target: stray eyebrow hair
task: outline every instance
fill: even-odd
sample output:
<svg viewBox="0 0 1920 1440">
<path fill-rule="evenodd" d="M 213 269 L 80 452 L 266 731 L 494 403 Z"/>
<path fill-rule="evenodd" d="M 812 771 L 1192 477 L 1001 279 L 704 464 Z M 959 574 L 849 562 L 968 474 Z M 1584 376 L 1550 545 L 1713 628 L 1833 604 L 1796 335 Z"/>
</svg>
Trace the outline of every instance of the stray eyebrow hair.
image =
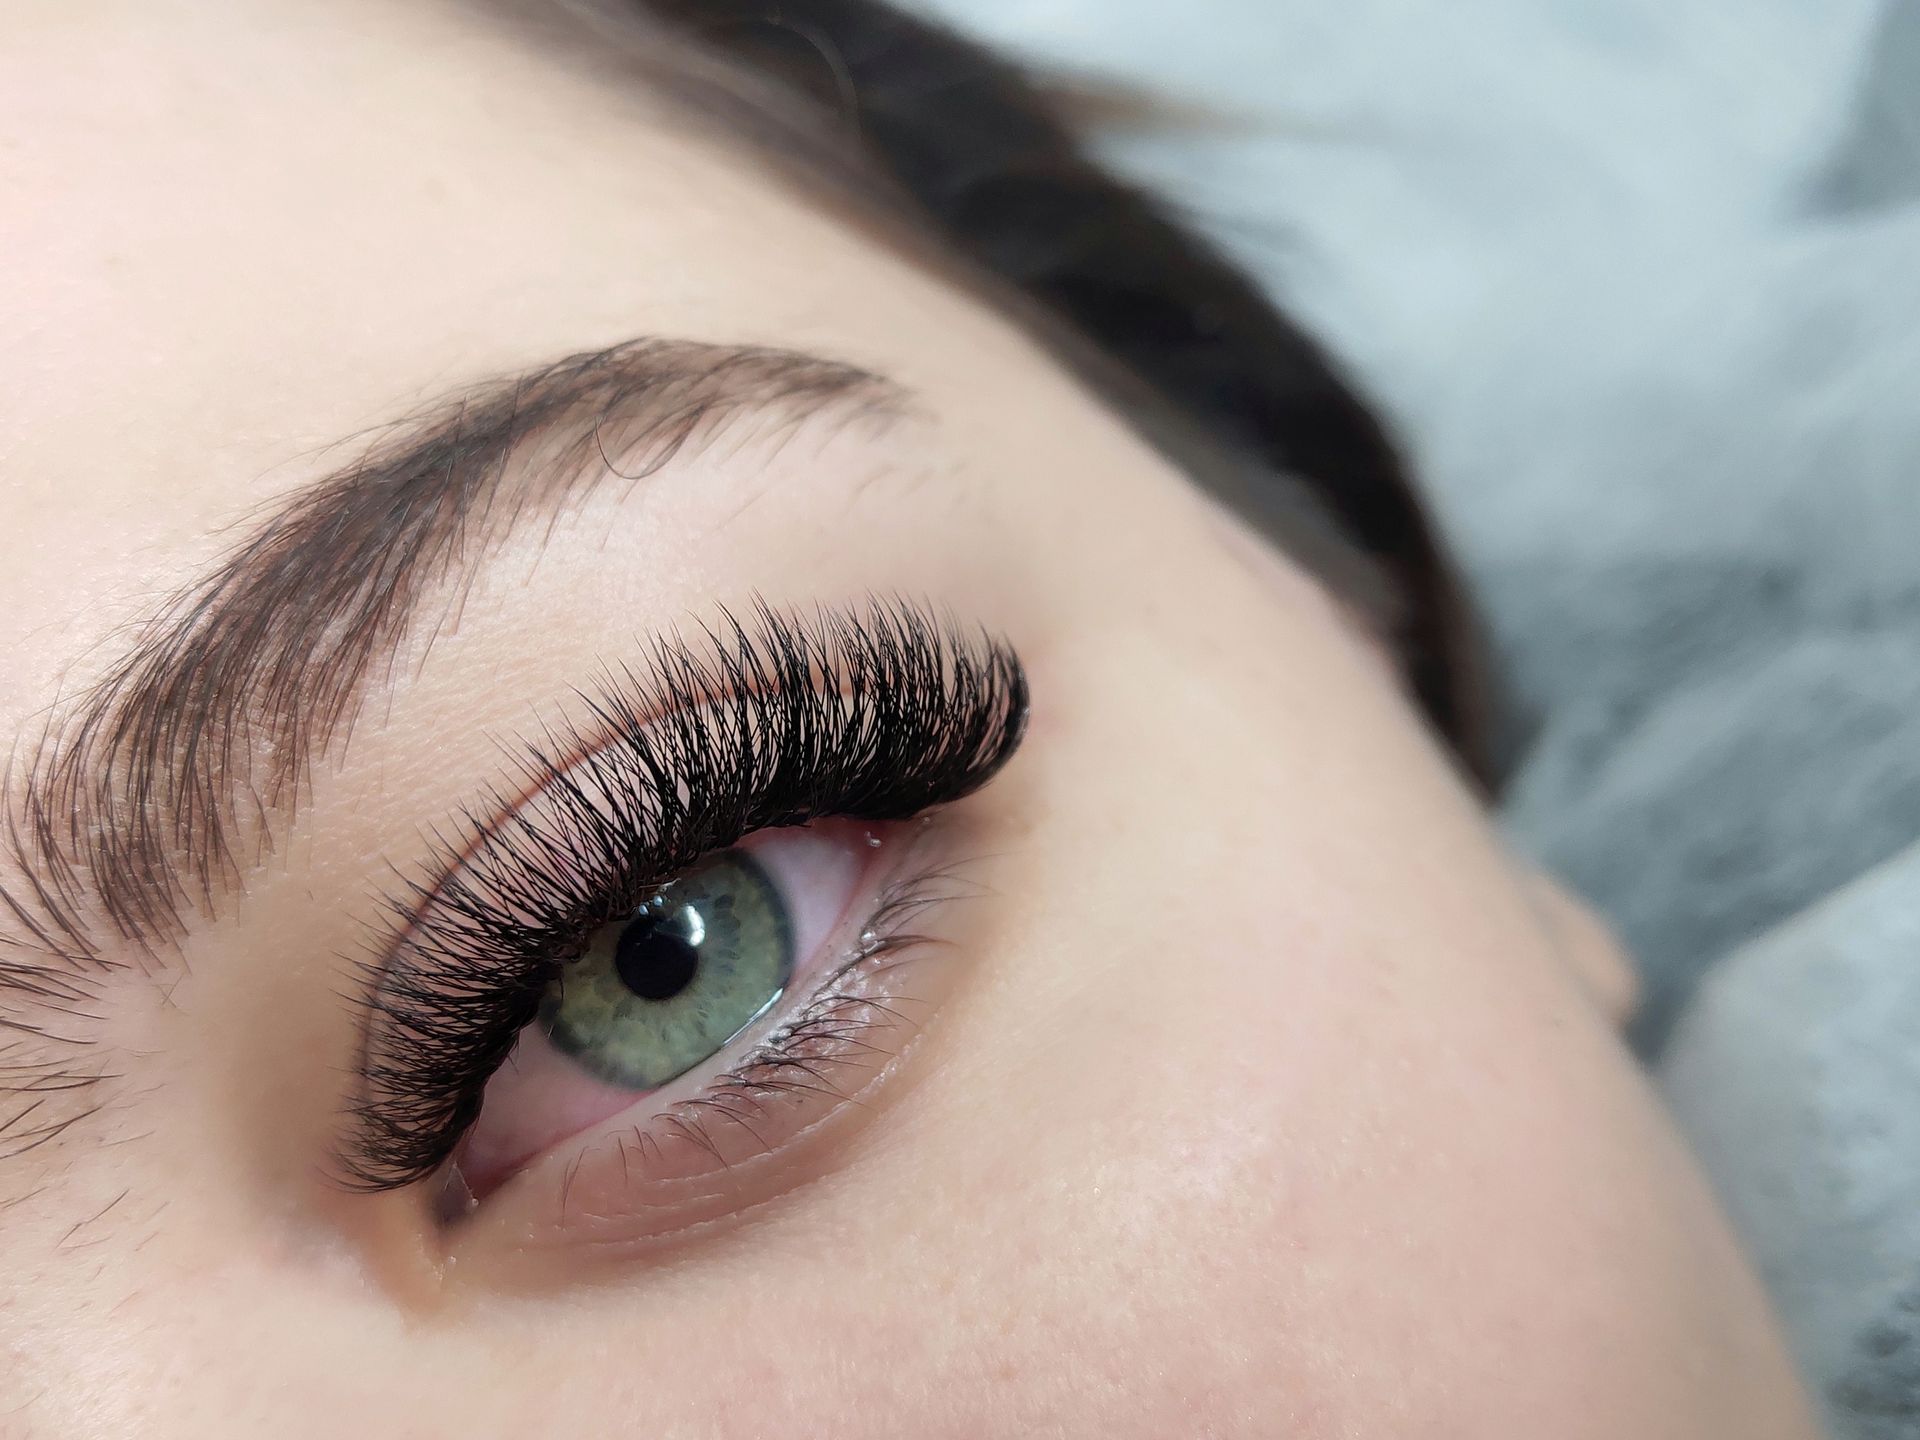
<svg viewBox="0 0 1920 1440">
<path fill-rule="evenodd" d="M 345 740 L 373 675 L 391 663 L 429 595 L 445 595 L 451 619 L 479 565 L 522 522 L 552 519 L 577 497 L 609 480 L 632 486 L 744 420 L 764 424 L 773 437 L 815 417 L 886 419 L 907 409 L 903 390 L 872 372 L 797 351 L 650 338 L 574 357 L 474 391 L 384 432 L 364 458 L 274 504 L 220 562 L 161 607 L 97 684 L 53 709 L 36 739 L 10 762 L 0 824 L 0 1090 L 30 1069 L 22 1051 L 77 1042 L 100 979 L 178 942 L 191 915 L 213 916 L 224 893 L 272 845 L 276 822 L 291 816 L 314 764 Z M 0 1115 L 0 1154 L 51 1137 Z"/>
</svg>

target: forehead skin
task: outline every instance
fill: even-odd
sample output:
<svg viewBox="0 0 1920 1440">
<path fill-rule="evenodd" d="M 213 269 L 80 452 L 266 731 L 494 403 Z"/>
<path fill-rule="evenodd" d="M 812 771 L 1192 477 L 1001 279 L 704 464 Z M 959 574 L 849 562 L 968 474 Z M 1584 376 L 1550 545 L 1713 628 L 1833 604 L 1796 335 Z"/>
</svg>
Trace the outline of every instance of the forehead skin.
<svg viewBox="0 0 1920 1440">
<path fill-rule="evenodd" d="M 1547 943 L 1489 831 L 1373 665 L 1291 570 L 1244 565 L 1212 512 L 1008 328 L 645 99 L 584 75 L 464 6 L 307 0 L 251 4 L 32 0 L 9 8 L 0 59 L 0 606 L 11 636 L 0 676 L 0 737 L 32 733 L 35 715 L 97 674 L 125 629 L 217 555 L 250 513 L 353 455 L 338 443 L 472 381 L 645 335 L 802 347 L 873 369 L 922 397 L 926 423 L 873 448 L 796 444 L 746 470 L 723 454 L 556 532 L 474 602 L 314 793 L 301 837 L 258 872 L 237 915 L 188 938 L 185 965 L 109 1015 L 130 1083 L 0 1226 L 0 1436 L 909 1434 L 1803 1436 L 1808 1426 L 1755 1285 L 1642 1083 Z M 419 1196 L 342 1196 L 318 1184 L 350 1018 L 337 1003 L 373 869 L 467 799 L 495 755 L 490 737 L 658 623 L 756 590 L 790 602 L 905 589 L 1009 631 L 1034 673 L 1035 723 L 1020 758 L 974 805 L 994 900 L 965 923 L 969 968 L 899 1091 L 812 1182 L 702 1247 L 535 1293 L 501 1283 L 479 1250 L 438 1309 L 404 1303 Z"/>
<path fill-rule="evenodd" d="M 14 6 L 0 63 L 0 156 L 0 249 L 17 281 L 0 294 L 0 338 L 10 359 L 0 400 L 1 477 L 15 546 L 4 575 L 14 659 L 0 681 L 0 716 L 13 723 L 45 702 L 44 677 L 155 600 L 155 586 L 215 553 L 250 507 L 340 462 L 327 447 L 470 380 L 649 333 L 720 340 L 765 339 L 923 369 L 942 357 L 898 342 L 907 317 L 1011 342 L 937 287 L 848 243 L 835 223 L 646 109 L 631 87 L 596 87 L 467 8 L 431 4 L 176 4 Z M 891 270 L 887 314 L 869 305 L 876 269 Z"/>
</svg>

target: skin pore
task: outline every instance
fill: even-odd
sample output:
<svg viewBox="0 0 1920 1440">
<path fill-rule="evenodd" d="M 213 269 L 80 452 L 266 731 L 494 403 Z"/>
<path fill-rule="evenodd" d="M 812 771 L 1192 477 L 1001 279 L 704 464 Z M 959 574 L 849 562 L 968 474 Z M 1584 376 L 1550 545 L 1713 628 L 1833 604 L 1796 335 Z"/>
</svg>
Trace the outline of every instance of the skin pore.
<svg viewBox="0 0 1920 1440">
<path fill-rule="evenodd" d="M 0 1433 L 7 1436 L 1212 1435 L 1798 1436 L 1813 1433 L 1757 1284 L 1612 1025 L 1630 987 L 1592 919 L 1510 858 L 1372 648 L 1310 579 L 1256 543 L 1000 317 L 871 240 L 683 115 L 455 3 L 29 4 L 0 50 L 1 508 L 10 542 L 0 593 L 12 629 L 0 709 L 20 782 L 46 732 L 102 681 L 145 625 L 284 507 L 389 443 L 393 423 L 638 338 L 691 347 L 773 347 L 877 376 L 886 406 L 734 413 L 651 467 L 580 445 L 519 455 L 500 483 L 536 487 L 571 465 L 563 499 L 446 556 L 363 683 L 346 735 L 302 766 L 292 816 L 254 812 L 231 883 L 182 905 L 183 931 L 145 946 L 96 924 L 86 1001 L 54 1023 L 15 999 L 6 1061 L 97 1073 L 70 1125 L 0 1164 Z M 917 1022 L 874 1084 L 797 1143 L 706 1186 L 680 1223 L 565 1227 L 565 1147 L 450 1227 L 428 1183 L 369 1193 L 342 1185 L 337 1165 L 383 900 L 502 779 L 510 740 L 571 717 L 598 677 L 727 609 L 846 607 L 913 596 L 1017 648 L 1033 692 L 1026 738 L 1003 772 L 928 827 L 976 896 L 929 913 L 939 950 L 913 962 Z M 61 964 L 9 923 L 7 962 Z"/>
</svg>

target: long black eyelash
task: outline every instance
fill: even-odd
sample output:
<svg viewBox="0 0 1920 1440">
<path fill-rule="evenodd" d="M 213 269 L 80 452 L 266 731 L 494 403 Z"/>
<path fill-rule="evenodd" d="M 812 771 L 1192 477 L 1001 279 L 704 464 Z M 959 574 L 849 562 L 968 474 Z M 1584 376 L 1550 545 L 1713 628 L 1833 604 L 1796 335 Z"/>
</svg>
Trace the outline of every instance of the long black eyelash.
<svg viewBox="0 0 1920 1440">
<path fill-rule="evenodd" d="M 644 663 L 609 674 L 582 702 L 581 717 L 531 743 L 519 784 L 495 790 L 465 816 L 456 838 L 441 837 L 438 880 L 406 883 L 391 902 L 395 927 L 368 967 L 359 1095 L 340 1160 L 349 1184 L 368 1189 L 391 1189 L 426 1177 L 444 1161 L 477 1114 L 485 1082 L 504 1061 L 553 975 L 593 929 L 629 912 L 653 889 L 706 854 L 760 829 L 829 817 L 903 819 L 976 790 L 1000 768 L 1020 741 L 1029 700 L 1024 672 L 1010 646 L 907 601 L 874 601 L 862 610 L 801 616 L 756 603 L 750 614 L 655 643 Z"/>
</svg>

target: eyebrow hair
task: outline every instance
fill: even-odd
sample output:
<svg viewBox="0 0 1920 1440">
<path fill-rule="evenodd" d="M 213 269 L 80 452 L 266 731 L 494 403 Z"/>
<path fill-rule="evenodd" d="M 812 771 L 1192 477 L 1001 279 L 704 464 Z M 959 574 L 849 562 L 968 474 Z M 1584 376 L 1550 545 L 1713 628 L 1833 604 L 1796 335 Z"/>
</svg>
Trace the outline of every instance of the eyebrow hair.
<svg viewBox="0 0 1920 1440">
<path fill-rule="evenodd" d="M 178 942 L 191 916 L 213 917 L 225 892 L 272 847 L 277 824 L 292 816 L 315 763 L 345 742 L 373 676 L 396 657 L 428 595 L 444 591 L 450 620 L 483 562 L 523 522 L 555 518 L 576 498 L 608 481 L 631 486 L 748 419 L 774 437 L 818 416 L 891 418 L 907 409 L 904 391 L 876 373 L 799 351 L 648 338 L 568 358 L 519 376 L 481 386 L 380 432 L 360 459 L 273 504 L 218 563 L 163 604 L 99 681 L 52 710 L 35 738 L 10 762 L 0 816 L 0 1090 L 27 1065 L 18 1047 L 69 1040 L 57 1017 L 87 1020 L 100 978 Z M 39 1133 L 0 1119 L 0 1155 Z"/>
</svg>

